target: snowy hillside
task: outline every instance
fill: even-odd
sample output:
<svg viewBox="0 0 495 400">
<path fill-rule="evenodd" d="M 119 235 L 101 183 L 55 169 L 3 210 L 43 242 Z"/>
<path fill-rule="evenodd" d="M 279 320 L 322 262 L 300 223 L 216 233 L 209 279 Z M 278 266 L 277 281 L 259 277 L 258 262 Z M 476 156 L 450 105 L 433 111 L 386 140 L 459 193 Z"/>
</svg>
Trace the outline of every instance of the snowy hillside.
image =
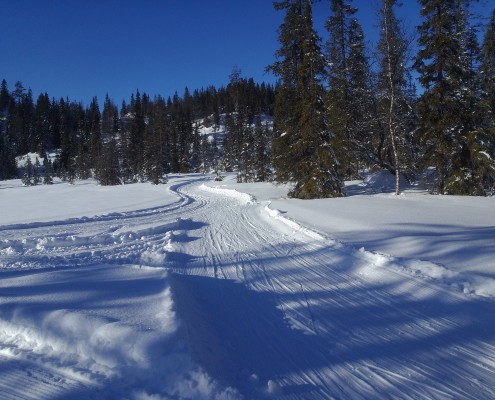
<svg viewBox="0 0 495 400">
<path fill-rule="evenodd" d="M 212 114 L 209 118 L 200 119 L 194 122 L 194 125 L 197 125 L 200 135 L 207 136 L 210 143 L 215 141 L 220 149 L 222 147 L 224 138 L 228 131 L 226 127 L 226 114 L 220 114 L 218 124 L 214 123 L 214 117 Z M 266 114 L 260 114 L 261 124 L 268 124 L 271 129 L 273 126 L 273 118 Z M 252 124 L 251 122 L 251 126 L 253 129 L 255 125 L 254 120 Z M 234 112 L 233 115 L 237 115 Z"/>
<path fill-rule="evenodd" d="M 219 183 L 204 175 L 175 175 L 164 185 L 137 184 L 104 188 L 89 180 L 70 185 L 57 181 L 54 185 L 23 187 L 19 180 L 0 181 L 0 399 L 373 399 L 393 398 L 478 399 L 495 398 L 495 328 L 492 323 L 495 301 L 495 268 L 493 244 L 495 217 L 494 198 L 432 196 L 415 187 L 408 187 L 401 196 L 390 195 L 385 177 L 373 174 L 365 182 L 348 182 L 348 198 L 303 201 L 284 198 L 288 188 L 265 183 L 237 184 L 233 175 Z"/>
</svg>

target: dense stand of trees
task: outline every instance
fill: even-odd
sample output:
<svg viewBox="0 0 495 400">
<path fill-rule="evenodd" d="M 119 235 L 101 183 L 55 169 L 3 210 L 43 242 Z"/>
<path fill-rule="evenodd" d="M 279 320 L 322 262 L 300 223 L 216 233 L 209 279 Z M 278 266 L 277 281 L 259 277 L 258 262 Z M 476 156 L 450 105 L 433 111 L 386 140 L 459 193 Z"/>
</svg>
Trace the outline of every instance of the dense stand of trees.
<svg viewBox="0 0 495 400">
<path fill-rule="evenodd" d="M 372 58 L 351 0 L 330 0 L 329 17 L 326 24 L 327 46 L 321 46 L 322 39 L 313 29 L 311 17 L 312 0 L 286 0 L 275 2 L 276 9 L 285 11 L 285 19 L 279 30 L 280 48 L 276 54 L 277 61 L 268 68 L 278 77 L 275 106 L 275 128 L 273 144 L 273 163 L 277 181 L 293 183 L 294 188 L 288 195 L 301 198 L 342 196 L 341 180 L 355 178 L 363 168 L 383 167 L 396 174 L 396 194 L 400 192 L 400 173 L 411 179 L 429 170 L 426 178 L 433 192 L 445 194 L 482 195 L 493 192 L 495 180 L 494 91 L 495 12 L 491 17 L 481 48 L 478 44 L 476 27 L 472 24 L 469 0 L 420 0 L 422 23 L 419 28 L 418 53 L 413 57 L 411 42 L 403 31 L 396 15 L 397 0 L 381 0 L 378 4 L 380 37 Z M 413 73 L 417 75 L 422 88 L 420 96 L 416 96 Z M 308 189 L 318 185 L 318 190 Z"/>
<path fill-rule="evenodd" d="M 257 84 L 251 79 L 241 78 L 239 69 L 235 68 L 229 84 L 219 89 L 212 87 L 191 92 L 186 88 L 182 97 L 176 94 L 171 98 L 165 99 L 160 96 L 151 99 L 147 94 L 138 92 L 132 94 L 129 102 L 124 102 L 119 109 L 107 95 L 101 109 L 97 98 L 93 98 L 88 107 L 65 99 L 50 99 L 47 93 L 40 94 L 35 101 L 30 90 L 26 90 L 20 82 L 16 82 L 14 90 L 9 91 L 6 81 L 2 80 L 0 96 L 0 179 L 14 178 L 18 176 L 15 158 L 29 153 L 37 153 L 44 161 L 44 166 L 35 166 L 29 158 L 21 174 L 26 185 L 41 183 L 34 175 L 43 172 L 45 176 L 44 183 L 51 183 L 53 174 L 71 182 L 77 179 L 96 178 L 102 185 L 111 185 L 141 181 L 150 181 L 157 184 L 163 181 L 167 173 L 207 172 L 220 169 L 239 170 L 240 181 L 267 180 L 270 176 L 270 160 L 271 128 L 261 122 L 261 116 L 273 115 L 274 87 L 266 84 Z M 206 127 L 217 127 L 226 123 L 229 128 L 228 134 L 222 135 L 225 146 L 218 146 L 216 135 L 199 135 L 199 120 Z M 58 154 L 52 165 L 46 156 L 47 152 L 56 149 Z"/>
<path fill-rule="evenodd" d="M 313 0 L 280 0 L 273 3 L 285 16 L 279 31 L 279 47 L 274 63 L 267 68 L 278 78 L 275 87 L 243 78 L 238 68 L 234 67 L 227 87 L 203 89 L 166 99 L 159 96 L 152 98 L 138 91 L 118 108 L 107 95 L 101 108 L 95 97 L 87 108 L 66 99 L 54 100 L 45 93 L 36 98 L 18 81 L 10 92 L 4 80 L 0 89 L 0 180 L 17 176 L 15 157 L 34 151 L 45 161 L 43 167 L 30 162 L 21 173 L 25 184 L 42 181 L 49 184 L 54 174 L 70 181 L 94 176 L 101 184 L 108 185 L 141 181 L 161 182 L 169 172 L 237 171 L 239 182 L 274 180 L 293 183 L 289 196 L 302 199 L 343 196 L 343 180 L 357 178 L 364 168 L 386 169 L 396 175 L 396 194 L 400 193 L 400 175 L 410 179 L 424 178 L 433 192 L 443 194 L 484 195 L 493 193 L 495 184 L 495 10 L 486 26 L 481 28 L 471 14 L 471 0 L 419 0 L 422 18 L 416 47 L 404 31 L 396 13 L 399 1 L 381 0 L 377 2 L 377 23 L 381 32 L 375 49 L 369 49 L 351 0 L 328 0 L 328 17 L 322 37 L 313 27 Z M 200 127 L 227 127 L 224 134 L 200 135 Z M 46 160 L 45 152 L 60 149 L 53 166 Z M 273 129 L 262 119 L 264 115 L 273 116 Z"/>
</svg>

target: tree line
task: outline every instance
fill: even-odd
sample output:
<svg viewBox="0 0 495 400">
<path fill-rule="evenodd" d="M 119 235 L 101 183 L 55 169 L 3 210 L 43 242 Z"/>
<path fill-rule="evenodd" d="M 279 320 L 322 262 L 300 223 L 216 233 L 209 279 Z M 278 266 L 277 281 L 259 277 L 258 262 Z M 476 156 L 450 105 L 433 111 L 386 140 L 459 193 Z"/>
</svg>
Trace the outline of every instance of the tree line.
<svg viewBox="0 0 495 400">
<path fill-rule="evenodd" d="M 495 96 L 495 10 L 484 32 L 482 43 L 478 43 L 477 27 L 471 13 L 471 2 L 467 0 L 420 0 L 422 21 L 418 29 L 418 51 L 412 55 L 412 43 L 397 16 L 398 0 L 381 0 L 378 4 L 379 41 L 375 49 L 367 49 L 363 30 L 355 16 L 357 9 L 350 0 L 329 0 L 329 16 L 325 24 L 327 39 L 324 44 L 313 26 L 312 0 L 286 0 L 274 2 L 275 8 L 286 13 L 279 31 L 280 47 L 276 54 L 276 61 L 267 68 L 278 77 L 275 107 L 275 136 L 273 142 L 273 162 L 276 180 L 294 183 L 290 195 L 299 199 L 343 196 L 342 180 L 358 178 L 360 170 L 374 166 L 387 169 L 396 175 L 396 194 L 400 193 L 399 178 L 401 174 L 412 180 L 422 173 L 434 192 L 443 194 L 484 195 L 493 192 L 495 179 Z M 416 78 L 423 89 L 418 97 L 416 90 Z"/>
<path fill-rule="evenodd" d="M 101 111 L 96 97 L 87 108 L 66 99 L 54 100 L 44 93 L 34 102 L 31 92 L 18 81 L 10 92 L 4 79 L 0 92 L 0 180 L 17 176 L 16 157 L 33 151 L 43 157 L 48 149 L 60 149 L 56 161 L 41 168 L 69 181 L 94 177 L 102 184 L 108 185 L 141 181 L 161 182 L 169 172 L 237 171 L 239 182 L 272 180 L 292 183 L 289 195 L 300 199 L 344 196 L 343 181 L 358 178 L 363 169 L 385 169 L 396 175 L 396 194 L 400 193 L 400 175 L 412 180 L 423 179 L 436 194 L 487 195 L 495 190 L 495 10 L 483 28 L 472 14 L 470 0 L 420 0 L 421 16 L 416 47 L 402 27 L 402 22 L 397 16 L 398 0 L 377 1 L 377 24 L 381 28 L 376 48 L 369 49 L 352 0 L 329 0 L 324 40 L 313 27 L 313 0 L 283 0 L 274 2 L 275 8 L 286 14 L 279 31 L 279 46 L 274 63 L 266 68 L 278 78 L 274 86 L 244 78 L 235 66 L 226 87 L 196 90 L 166 99 L 137 92 L 118 108 L 107 95 Z M 200 127 L 214 127 L 211 135 L 200 135 Z M 273 116 L 273 129 L 263 121 L 263 115 Z M 226 132 L 215 133 L 220 126 L 226 126 Z M 26 182 L 33 180 L 28 174 Z"/>
<path fill-rule="evenodd" d="M 46 177 L 42 182 L 50 184 L 52 174 L 70 182 L 79 179 L 96 178 L 103 186 L 142 181 L 162 182 L 168 173 L 205 172 L 219 170 L 241 169 L 241 181 L 268 179 L 269 164 L 259 167 L 260 160 L 269 163 L 271 129 L 261 122 L 261 115 L 273 115 L 275 88 L 265 83 L 257 84 L 251 79 L 242 78 L 239 68 L 234 68 L 229 84 L 219 89 L 211 87 L 190 93 L 187 87 L 181 97 L 177 93 L 167 99 L 157 96 L 152 99 L 145 93 L 136 92 L 118 108 L 107 94 L 101 109 L 95 96 L 86 108 L 81 103 L 62 98 L 58 101 L 43 93 L 34 102 L 31 90 L 26 90 L 20 82 L 16 82 L 13 90 L 9 92 L 6 80 L 0 84 L 0 179 L 8 179 L 17 177 L 16 157 L 35 152 L 44 159 L 44 166 L 35 165 L 29 158 L 21 176 L 25 184 L 40 183 L 41 169 Z M 217 139 L 214 131 L 226 123 L 230 131 Z M 202 127 L 210 127 L 213 135 L 199 135 L 200 122 Z M 48 162 L 47 152 L 56 149 L 57 155 L 54 163 Z M 246 149 L 245 141 L 252 144 Z M 219 142 L 225 142 L 225 146 L 219 146 Z"/>
</svg>

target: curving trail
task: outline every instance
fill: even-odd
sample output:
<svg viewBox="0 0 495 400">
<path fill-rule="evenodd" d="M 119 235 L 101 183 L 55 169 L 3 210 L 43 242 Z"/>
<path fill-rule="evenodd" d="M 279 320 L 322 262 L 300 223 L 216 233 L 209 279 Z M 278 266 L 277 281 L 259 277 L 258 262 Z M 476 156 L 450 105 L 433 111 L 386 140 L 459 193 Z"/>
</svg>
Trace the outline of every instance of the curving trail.
<svg viewBox="0 0 495 400">
<path fill-rule="evenodd" d="M 18 225 L 0 226 L 0 399 L 194 398 L 245 399 L 279 398 L 284 399 L 484 399 L 495 398 L 495 333 L 493 304 L 412 276 L 388 266 L 385 258 L 334 241 L 286 221 L 256 201 L 238 193 L 205 188 L 205 179 L 195 175 L 174 177 L 162 204 L 157 207 L 85 218 Z"/>
<path fill-rule="evenodd" d="M 197 184 L 176 187 L 178 194 L 196 201 L 200 206 L 188 212 L 189 218 L 203 226 L 188 231 L 183 238 L 173 243 L 177 255 L 173 267 L 175 273 L 173 287 L 180 317 L 187 325 L 189 341 L 195 357 L 213 377 L 239 389 L 248 399 L 273 394 L 289 399 L 454 398 L 495 398 L 495 327 L 493 323 L 493 305 L 401 273 L 382 264 L 379 256 L 341 244 L 304 230 L 298 230 L 269 215 L 264 204 L 255 204 L 209 191 Z"/>
</svg>

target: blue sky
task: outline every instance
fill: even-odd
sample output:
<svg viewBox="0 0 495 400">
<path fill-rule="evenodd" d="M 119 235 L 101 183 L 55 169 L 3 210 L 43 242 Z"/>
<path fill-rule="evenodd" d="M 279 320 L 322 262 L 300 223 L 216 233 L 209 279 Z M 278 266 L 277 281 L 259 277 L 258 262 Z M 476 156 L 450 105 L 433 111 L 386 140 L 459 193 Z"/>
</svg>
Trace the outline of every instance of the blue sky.
<svg viewBox="0 0 495 400">
<path fill-rule="evenodd" d="M 228 83 L 228 77 L 234 65 L 239 66 L 244 77 L 252 77 L 257 81 L 274 82 L 274 77 L 264 74 L 264 68 L 274 60 L 274 54 L 278 47 L 277 30 L 283 18 L 283 12 L 275 12 L 271 0 L 27 0 L 0 0 L 1 19 L 0 28 L 0 79 L 6 79 L 10 90 L 17 80 L 33 90 L 34 96 L 45 91 L 53 98 L 67 97 L 88 104 L 93 96 L 97 96 L 101 106 L 107 92 L 118 105 L 138 89 L 151 95 L 160 94 L 167 97 L 177 91 L 181 96 L 186 85 L 191 90 L 211 85 L 218 86 Z M 360 8 L 358 17 L 364 28 L 368 40 L 376 40 L 376 0 L 355 0 L 354 5 Z M 406 24 L 413 30 L 418 21 L 419 6 L 415 0 L 405 0 L 401 12 Z M 317 26 L 328 15 L 329 3 L 324 1 L 315 5 L 314 15 Z M 488 14 L 488 0 L 481 0 L 482 10 Z"/>
</svg>

